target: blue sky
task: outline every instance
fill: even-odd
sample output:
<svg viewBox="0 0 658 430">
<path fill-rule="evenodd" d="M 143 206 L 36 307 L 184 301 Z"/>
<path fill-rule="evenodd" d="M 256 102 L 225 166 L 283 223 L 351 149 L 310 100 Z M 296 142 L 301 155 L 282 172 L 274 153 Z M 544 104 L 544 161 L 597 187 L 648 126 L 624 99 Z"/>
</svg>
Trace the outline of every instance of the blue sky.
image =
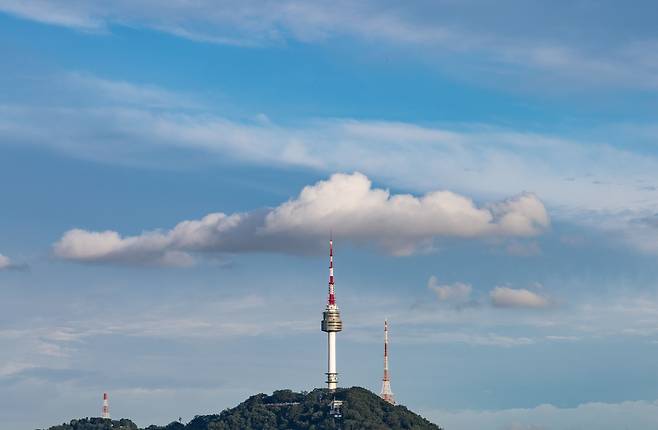
<svg viewBox="0 0 658 430">
<path fill-rule="evenodd" d="M 382 319 L 390 319 L 392 387 L 399 401 L 450 430 L 492 429 L 651 428 L 658 424 L 658 177 L 658 122 L 658 40 L 653 2 L 635 2 L 632 8 L 613 2 L 368 2 L 122 2 L 0 2 L 0 346 L 0 415 L 11 429 L 32 429 L 99 413 L 102 392 L 109 392 L 113 416 L 131 417 L 140 425 L 157 424 L 232 407 L 250 394 L 287 387 L 307 390 L 323 385 L 326 341 L 318 326 L 326 294 L 328 231 L 336 236 L 336 290 L 346 329 L 338 337 L 340 384 L 380 390 Z"/>
</svg>

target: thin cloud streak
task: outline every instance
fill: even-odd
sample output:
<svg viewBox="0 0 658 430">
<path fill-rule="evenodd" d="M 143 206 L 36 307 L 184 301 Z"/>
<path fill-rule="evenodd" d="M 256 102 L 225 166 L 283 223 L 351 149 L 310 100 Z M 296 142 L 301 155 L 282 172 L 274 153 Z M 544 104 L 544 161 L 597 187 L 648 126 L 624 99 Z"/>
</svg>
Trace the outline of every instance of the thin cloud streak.
<svg viewBox="0 0 658 430">
<path fill-rule="evenodd" d="M 549 404 L 544 404 L 531 408 L 525 408 L 494 410 L 463 410 L 459 411 L 439 410 L 425 410 L 424 415 L 449 428 L 456 430 L 470 430 L 474 428 L 492 428 L 510 430 L 531 430 L 577 428 L 617 429 L 622 428 L 652 428 L 658 426 L 658 401 L 627 401 L 618 403 L 612 403 L 594 402 L 581 404 L 572 408 L 562 408 Z"/>
</svg>

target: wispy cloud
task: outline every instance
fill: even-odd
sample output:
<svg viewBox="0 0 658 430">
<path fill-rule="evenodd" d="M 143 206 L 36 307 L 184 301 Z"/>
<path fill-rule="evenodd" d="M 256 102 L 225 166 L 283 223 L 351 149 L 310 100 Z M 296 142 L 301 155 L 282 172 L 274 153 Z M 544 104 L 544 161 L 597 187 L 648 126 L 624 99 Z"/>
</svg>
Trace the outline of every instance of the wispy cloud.
<svg viewBox="0 0 658 430">
<path fill-rule="evenodd" d="M 194 96 L 178 92 L 173 92 L 154 85 L 144 84 L 137 84 L 130 82 L 105 79 L 89 74 L 74 72 L 62 75 L 62 80 L 71 88 L 76 89 L 79 95 L 92 94 L 95 102 L 100 103 L 114 104 L 122 106 L 137 106 L 141 108 L 181 109 L 198 108 L 204 107 Z"/>
<path fill-rule="evenodd" d="M 26 264 L 20 264 L 13 261 L 8 257 L 4 255 L 0 254 L 0 271 L 7 270 L 13 270 L 24 271 L 29 269 L 29 266 Z"/>
<path fill-rule="evenodd" d="M 290 312 L 280 313 L 281 306 L 299 307 L 298 301 L 287 298 L 285 303 L 279 303 L 276 310 L 272 309 L 262 296 L 249 294 L 236 297 L 215 297 L 202 303 L 186 298 L 173 304 L 150 305 L 138 314 L 125 310 L 117 311 L 111 316 L 99 311 L 98 303 L 88 302 L 86 309 L 76 313 L 75 317 L 51 314 L 36 318 L 17 319 L 11 323 L 14 328 L 0 330 L 0 339 L 7 347 L 0 351 L 0 379 L 42 377 L 47 379 L 61 376 L 48 374 L 48 371 L 74 370 L 83 372 L 89 367 L 81 362 L 97 340 L 121 339 L 128 342 L 132 339 L 167 339 L 171 341 L 202 342 L 208 339 L 219 341 L 260 336 L 280 336 L 284 331 L 288 335 L 313 331 L 317 328 L 314 320 L 307 312 L 297 313 L 293 319 Z"/>
<path fill-rule="evenodd" d="M 452 284 L 440 284 L 438 278 L 432 274 L 428 281 L 428 288 L 435 293 L 439 301 L 463 303 L 469 300 L 473 289 L 471 285 L 460 282 L 456 282 Z"/>
<path fill-rule="evenodd" d="M 573 82 L 572 88 L 602 84 L 628 88 L 657 89 L 655 48 L 658 35 L 650 31 L 634 31 L 644 23 L 643 15 L 652 13 L 651 4 L 642 2 L 625 15 L 624 19 L 637 24 L 620 26 L 614 20 L 615 2 L 604 2 L 596 7 L 553 5 L 555 14 L 544 14 L 540 6 L 514 1 L 493 8 L 485 2 L 471 7 L 452 2 L 410 3 L 403 7 L 389 2 L 306 2 L 291 0 L 278 2 L 234 1 L 156 4 L 148 0 L 107 4 L 100 2 L 73 2 L 33 0 L 20 2 L 0 1 L 0 10 L 23 18 L 84 31 L 106 32 L 116 25 L 147 28 L 200 42 L 247 46 L 262 46 L 285 43 L 289 40 L 320 44 L 348 36 L 367 46 L 371 44 L 415 50 L 417 56 L 459 74 L 492 76 L 517 84 L 519 77 L 551 83 L 552 88 Z M 551 31 L 558 25 L 564 26 L 565 18 L 580 30 L 576 33 Z M 534 25 L 530 27 L 521 23 L 531 21 Z"/>
<path fill-rule="evenodd" d="M 16 375 L 27 370 L 35 367 L 35 365 L 25 362 L 10 362 L 3 363 L 0 367 L 0 377 L 7 377 Z"/>
<path fill-rule="evenodd" d="M 66 5 L 61 3 L 44 1 L 14 2 L 7 0 L 3 0 L 0 4 L 0 9 L 7 13 L 23 18 L 34 20 L 39 22 L 88 31 L 100 31 L 106 29 L 103 17 L 95 18 L 91 15 L 93 15 L 94 8 L 79 2 L 69 4 L 69 7 L 61 7 Z"/>
<path fill-rule="evenodd" d="M 546 295 L 542 293 L 523 288 L 516 289 L 504 286 L 498 286 L 494 288 L 488 293 L 488 297 L 480 296 L 473 294 L 474 291 L 472 285 L 461 282 L 455 282 L 451 284 L 440 284 L 437 277 L 433 275 L 428 279 L 428 288 L 435 293 L 439 302 L 457 305 L 456 309 L 463 309 L 464 305 L 479 307 L 488 304 L 496 308 L 515 308 L 538 309 L 548 308 L 556 303 Z M 532 286 L 539 291 L 543 288 L 540 283 L 536 283 Z"/>
<path fill-rule="evenodd" d="M 606 403 L 598 402 L 586 403 L 573 407 L 562 408 L 549 404 L 544 404 L 531 408 L 522 408 L 498 410 L 469 410 L 453 411 L 443 410 L 425 411 L 425 415 L 446 427 L 456 430 L 467 430 L 486 427 L 509 430 L 535 430 L 569 428 L 593 428 L 611 430 L 619 428 L 651 428 L 658 425 L 658 402 L 652 401 L 628 401 L 617 403 Z"/>
<path fill-rule="evenodd" d="M 293 126 L 282 126 L 271 120 L 238 120 L 218 115 L 207 109 L 183 113 L 180 108 L 190 104 L 202 104 L 187 95 L 180 95 L 161 88 L 103 79 L 81 74 L 71 74 L 61 82 L 74 93 L 86 91 L 95 104 L 82 104 L 70 99 L 63 99 L 58 106 L 16 105 L 1 105 L 0 141 L 50 146 L 77 156 L 108 162 L 147 164 L 158 153 L 157 148 L 192 149 L 219 159 L 227 157 L 257 164 L 309 167 L 327 172 L 339 170 L 358 170 L 399 187 L 424 191 L 432 189 L 438 185 L 479 195 L 486 194 L 500 196 L 525 189 L 539 193 L 552 204 L 569 209 L 596 209 L 611 212 L 639 208 L 648 208 L 646 191 L 638 189 L 638 181 L 651 182 L 658 162 L 651 154 L 639 154 L 604 143 L 589 142 L 477 124 L 433 126 L 399 122 L 345 119 L 310 119 Z M 592 183 L 596 178 L 605 178 L 607 185 L 602 186 Z M 633 169 L 620 169 L 619 160 Z M 570 178 L 568 188 L 563 185 L 565 176 Z M 150 109 L 155 105 L 164 109 Z"/>
</svg>

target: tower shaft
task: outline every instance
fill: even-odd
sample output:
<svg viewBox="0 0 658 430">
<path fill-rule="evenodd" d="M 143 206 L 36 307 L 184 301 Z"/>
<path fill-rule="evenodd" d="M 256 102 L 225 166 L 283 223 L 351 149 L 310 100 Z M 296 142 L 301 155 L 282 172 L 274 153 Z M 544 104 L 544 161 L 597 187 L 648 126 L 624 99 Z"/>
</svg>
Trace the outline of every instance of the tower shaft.
<svg viewBox="0 0 658 430">
<path fill-rule="evenodd" d="M 327 383 L 327 387 L 332 390 L 337 389 L 338 375 L 336 367 L 336 332 L 328 332 L 328 360 Z"/>
</svg>

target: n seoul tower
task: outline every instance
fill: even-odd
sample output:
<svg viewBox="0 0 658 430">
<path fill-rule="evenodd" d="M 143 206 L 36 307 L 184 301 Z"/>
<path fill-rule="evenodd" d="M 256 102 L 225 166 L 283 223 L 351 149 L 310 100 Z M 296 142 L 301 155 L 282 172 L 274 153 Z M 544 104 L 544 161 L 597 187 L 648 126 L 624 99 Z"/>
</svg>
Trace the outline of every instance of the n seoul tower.
<svg viewBox="0 0 658 430">
<path fill-rule="evenodd" d="M 342 323 L 339 311 L 335 301 L 333 266 L 333 240 L 329 240 L 329 247 L 330 260 L 329 269 L 329 288 L 328 301 L 323 315 L 323 319 L 321 323 L 321 330 L 328 333 L 328 355 L 327 386 L 328 390 L 333 390 L 337 389 L 338 375 L 336 368 L 336 333 L 342 331 Z"/>
</svg>

